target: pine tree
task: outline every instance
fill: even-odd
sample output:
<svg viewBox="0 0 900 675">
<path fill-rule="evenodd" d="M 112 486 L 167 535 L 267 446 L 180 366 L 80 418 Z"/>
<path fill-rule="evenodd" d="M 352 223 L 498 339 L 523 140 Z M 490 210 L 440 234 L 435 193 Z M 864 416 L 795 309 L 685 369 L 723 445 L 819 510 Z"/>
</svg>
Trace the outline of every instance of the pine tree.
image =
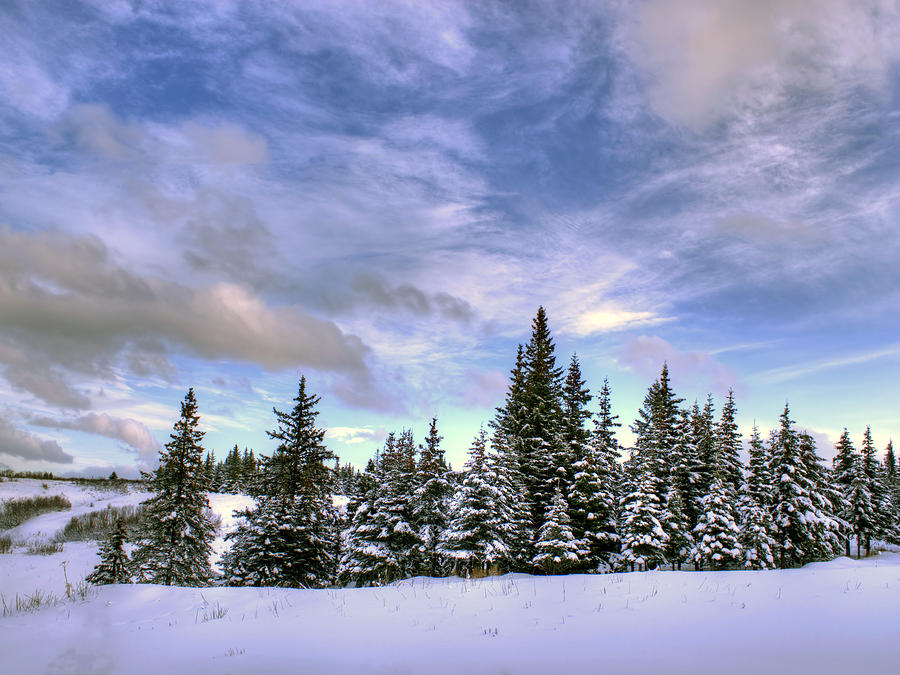
<svg viewBox="0 0 900 675">
<path fill-rule="evenodd" d="M 758 502 L 756 497 L 750 495 L 742 502 L 743 508 L 741 535 L 740 540 L 744 556 L 744 566 L 749 569 L 760 570 L 773 569 L 775 565 L 775 552 L 777 548 L 776 529 L 767 508 Z"/>
<path fill-rule="evenodd" d="M 391 432 L 386 439 L 385 446 L 376 463 L 375 484 L 357 509 L 345 538 L 345 546 L 340 566 L 341 578 L 359 585 L 388 583 L 417 574 L 422 564 L 423 541 L 412 523 L 413 519 L 410 497 L 415 471 L 415 447 L 411 431 L 404 431 L 399 437 Z"/>
<path fill-rule="evenodd" d="M 769 470 L 767 454 L 765 445 L 760 437 L 758 427 L 754 424 L 750 440 L 748 444 L 748 452 L 749 456 L 747 485 L 749 494 L 757 505 L 768 508 L 773 488 L 771 476 Z"/>
<path fill-rule="evenodd" d="M 691 557 L 694 545 L 694 540 L 685 515 L 681 493 L 677 482 L 673 480 L 670 484 L 669 491 L 667 495 L 666 506 L 662 521 L 663 529 L 666 533 L 668 540 L 665 549 L 666 560 L 672 564 L 672 569 L 681 569 L 681 565 Z"/>
<path fill-rule="evenodd" d="M 525 350 L 524 360 L 523 423 L 521 430 L 521 465 L 531 506 L 532 524 L 535 530 L 540 526 L 552 496 L 552 487 L 555 481 L 554 457 L 559 453 L 562 442 L 562 409 L 561 405 L 562 371 L 556 365 L 555 346 L 551 337 L 546 314 L 543 307 L 539 307 L 537 314 L 532 324 L 532 336 Z"/>
<path fill-rule="evenodd" d="M 680 417 L 679 406 L 682 400 L 676 396 L 670 385 L 667 364 L 664 363 L 660 376 L 649 389 L 646 395 L 638 418 L 631 427 L 636 436 L 635 450 L 642 465 L 650 469 L 654 473 L 657 502 L 664 509 L 673 464 L 675 459 L 674 454 L 679 444 Z"/>
<path fill-rule="evenodd" d="M 511 525 L 497 507 L 499 495 L 494 467 L 488 459 L 486 445 L 487 435 L 483 428 L 474 439 L 465 468 L 465 477 L 454 499 L 450 523 L 439 546 L 440 555 L 447 561 L 452 573 L 463 576 L 479 576 L 506 571 L 514 559 L 515 552 L 509 546 Z"/>
<path fill-rule="evenodd" d="M 592 416 L 587 407 L 592 398 L 582 376 L 577 355 L 572 355 L 562 390 L 561 442 L 552 456 L 556 485 L 561 489 L 565 499 L 572 491 L 574 483 L 574 464 L 584 459 L 588 451 L 591 435 L 590 430 L 585 426 Z"/>
<path fill-rule="evenodd" d="M 703 511 L 694 532 L 695 541 L 694 560 L 701 566 L 705 565 L 715 570 L 723 569 L 743 562 L 742 547 L 740 541 L 740 533 L 729 488 L 720 472 L 715 472 L 709 493 L 702 500 Z"/>
<path fill-rule="evenodd" d="M 130 560 L 123 547 L 127 536 L 123 521 L 118 520 L 116 526 L 111 531 L 107 539 L 101 543 L 99 551 L 100 560 L 90 575 L 84 580 L 95 585 L 120 584 L 131 583 L 130 566 Z"/>
<path fill-rule="evenodd" d="M 780 428 L 774 435 L 770 455 L 770 472 L 774 481 L 771 507 L 773 520 L 777 529 L 779 567 L 802 564 L 832 554 L 839 554 L 841 548 L 840 523 L 831 512 L 831 508 L 823 492 L 824 473 L 815 454 L 813 441 L 806 433 L 802 437 L 794 430 L 787 403 L 781 418 Z"/>
<path fill-rule="evenodd" d="M 536 553 L 534 563 L 537 568 L 547 574 L 564 574 L 579 565 L 579 558 L 585 553 L 571 530 L 567 504 L 561 488 L 558 484 L 554 492 L 554 496 L 548 509 L 544 522 L 539 530 L 535 546 Z"/>
<path fill-rule="evenodd" d="M 740 493 L 743 480 L 743 470 L 739 454 L 742 448 L 741 435 L 735 420 L 736 408 L 733 396 L 733 390 L 729 389 L 729 393 L 723 406 L 719 422 L 715 429 L 715 446 L 714 451 L 715 465 L 722 473 L 723 480 L 734 501 Z"/>
<path fill-rule="evenodd" d="M 270 457 L 260 457 L 261 468 L 256 493 L 257 507 L 242 513 L 245 522 L 230 536 L 235 541 L 228 559 L 229 580 L 232 584 L 313 588 L 327 586 L 335 576 L 336 518 L 331 496 L 332 480 L 326 461 L 335 457 L 324 445 L 325 430 L 316 426 L 319 397 L 307 393 L 305 376 L 301 379 L 291 412 L 283 412 L 273 408 L 277 427 L 267 435 L 280 443 Z"/>
<path fill-rule="evenodd" d="M 845 427 L 838 442 L 835 445 L 836 452 L 832 461 L 833 473 L 833 479 L 836 485 L 841 489 L 849 486 L 853 479 L 855 470 L 854 464 L 854 460 L 856 453 L 848 431 Z"/>
<path fill-rule="evenodd" d="M 857 541 L 857 557 L 860 557 L 860 547 L 863 542 L 868 542 L 870 535 L 875 523 L 875 510 L 871 493 L 869 487 L 869 481 L 865 469 L 865 458 L 860 456 L 854 456 L 852 479 L 849 485 L 845 487 L 845 518 L 850 525 Z M 868 544 L 866 554 L 869 555 Z"/>
<path fill-rule="evenodd" d="M 181 417 L 175 424 L 170 441 L 161 453 L 159 468 L 147 478 L 150 489 L 156 494 L 146 502 L 147 516 L 145 530 L 133 553 L 134 566 L 140 581 L 169 585 L 200 586 L 209 584 L 214 576 L 209 560 L 216 531 L 207 497 L 207 486 L 203 470 L 203 449 L 200 444 L 205 433 L 198 429 L 199 419 L 193 389 L 189 389 L 181 405 Z"/>
<path fill-rule="evenodd" d="M 525 354 L 523 347 L 518 345 L 515 366 L 510 374 L 510 381 L 504 405 L 496 410 L 496 414 L 490 425 L 493 430 L 491 444 L 494 454 L 493 460 L 499 483 L 501 516 L 509 527 L 504 533 L 506 547 L 511 553 L 510 570 L 526 572 L 531 570 L 534 527 L 532 520 L 532 505 L 522 464 L 526 453 L 523 432 L 527 426 Z"/>
<path fill-rule="evenodd" d="M 433 418 L 425 442 L 420 451 L 420 458 L 416 468 L 414 497 L 412 511 L 412 520 L 421 540 L 422 573 L 431 576 L 440 576 L 442 572 L 437 546 L 448 524 L 448 502 L 454 491 L 447 478 L 447 467 L 444 458 L 444 452 L 440 445 L 442 438 L 437 431 L 437 419 Z"/>
<path fill-rule="evenodd" d="M 650 466 L 641 466 L 637 473 L 633 489 L 623 498 L 621 508 L 621 523 L 622 549 L 620 561 L 632 569 L 645 570 L 654 569 L 665 563 L 665 549 L 668 539 L 660 521 L 661 512 L 657 496 L 656 479 L 653 470 Z"/>
<path fill-rule="evenodd" d="M 247 494 L 253 494 L 255 485 L 257 464 L 253 450 L 249 450 L 245 447 L 241 462 L 241 491 Z"/>
</svg>

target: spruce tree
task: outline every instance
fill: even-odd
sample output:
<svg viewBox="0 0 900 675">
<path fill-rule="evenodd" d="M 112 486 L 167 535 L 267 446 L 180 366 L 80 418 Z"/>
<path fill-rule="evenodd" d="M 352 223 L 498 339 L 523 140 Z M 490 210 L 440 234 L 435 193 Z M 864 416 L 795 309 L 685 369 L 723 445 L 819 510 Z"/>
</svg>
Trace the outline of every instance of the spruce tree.
<svg viewBox="0 0 900 675">
<path fill-rule="evenodd" d="M 832 473 L 835 484 L 842 489 L 850 485 L 853 480 L 855 469 L 855 459 L 856 453 L 848 431 L 845 427 L 838 442 L 835 445 L 836 452 L 832 461 L 833 473 Z"/>
<path fill-rule="evenodd" d="M 554 458 L 560 451 L 562 443 L 562 408 L 561 404 L 562 370 L 556 366 L 555 347 L 551 336 L 544 307 L 540 307 L 532 324 L 532 336 L 526 347 L 524 357 L 523 425 L 520 430 L 521 438 L 521 453 L 520 462 L 531 507 L 532 524 L 535 530 L 540 526 L 551 499 L 555 476 Z"/>
<path fill-rule="evenodd" d="M 666 501 L 666 507 L 662 521 L 663 528 L 668 538 L 665 550 L 666 560 L 672 564 L 673 569 L 681 569 L 681 565 L 691 557 L 694 546 L 694 540 L 685 515 L 682 496 L 677 482 L 673 480 L 670 485 Z"/>
<path fill-rule="evenodd" d="M 256 492 L 257 508 L 243 512 L 244 522 L 230 537 L 235 541 L 229 557 L 230 583 L 242 585 L 316 588 L 330 584 L 335 574 L 334 552 L 337 538 L 337 520 L 332 501 L 332 476 L 326 462 L 335 457 L 324 445 L 325 430 L 316 427 L 320 397 L 307 393 L 305 377 L 301 377 L 293 408 L 287 413 L 273 408 L 277 428 L 266 433 L 279 444 L 271 456 L 260 458 L 260 470 Z"/>
<path fill-rule="evenodd" d="M 497 485 L 495 467 L 489 459 L 486 446 L 487 434 L 482 428 L 470 447 L 470 455 L 464 470 L 465 477 L 453 501 L 450 523 L 439 545 L 439 553 L 446 561 L 451 573 L 462 576 L 479 576 L 507 571 L 514 559 L 515 552 L 509 546 L 511 525 L 497 506 L 500 495 Z"/>
<path fill-rule="evenodd" d="M 856 538 L 857 544 L 857 557 L 860 557 L 861 544 L 865 541 L 867 546 L 866 555 L 869 555 L 868 544 L 870 535 L 875 523 L 875 510 L 871 493 L 869 487 L 869 481 L 865 469 L 865 459 L 860 456 L 854 456 L 852 480 L 845 490 L 845 511 L 843 515 L 848 522 Z"/>
<path fill-rule="evenodd" d="M 779 568 L 796 565 L 839 553 L 841 549 L 840 523 L 832 513 L 832 508 L 823 492 L 824 480 L 824 471 L 816 457 L 811 437 L 806 434 L 800 435 L 793 427 L 787 403 L 780 419 L 780 428 L 773 436 L 769 468 L 773 481 L 773 489 L 771 507 L 772 516 L 777 532 Z"/>
<path fill-rule="evenodd" d="M 423 541 L 413 524 L 412 505 L 410 499 L 415 470 L 415 447 L 411 431 L 403 431 L 399 437 L 392 432 L 387 437 L 384 448 L 376 462 L 375 483 L 364 501 L 357 508 L 345 539 L 346 543 L 340 566 L 341 578 L 359 585 L 384 584 L 419 573 L 422 563 Z"/>
<path fill-rule="evenodd" d="M 535 567 L 547 574 L 563 574 L 575 568 L 584 554 L 579 541 L 575 537 L 570 526 L 570 520 L 568 514 L 568 507 L 561 486 L 557 485 L 554 492 L 554 496 L 548 509 L 544 522 L 539 530 L 535 545 L 536 554 L 534 561 Z"/>
<path fill-rule="evenodd" d="M 715 429 L 715 446 L 714 451 L 715 465 L 722 474 L 722 478 L 734 501 L 740 493 L 743 481 L 743 470 L 739 454 L 742 448 L 741 435 L 735 422 L 736 408 L 733 395 L 733 390 L 729 389 L 728 395 L 722 409 L 719 423 Z"/>
<path fill-rule="evenodd" d="M 654 474 L 657 502 L 663 509 L 669 486 L 672 466 L 675 461 L 674 454 L 679 444 L 680 419 L 679 404 L 683 401 L 676 396 L 670 385 L 667 363 L 664 363 L 660 376 L 648 390 L 638 417 L 631 428 L 636 437 L 635 450 L 641 465 L 651 470 Z"/>
<path fill-rule="evenodd" d="M 656 478 L 652 466 L 640 466 L 637 471 L 632 490 L 622 498 L 621 513 L 621 525 L 622 549 L 620 560 L 622 564 L 641 570 L 655 569 L 665 563 L 665 550 L 668 540 L 660 520 L 662 515 L 657 496 Z"/>
<path fill-rule="evenodd" d="M 90 575 L 84 580 L 95 585 L 120 584 L 131 583 L 130 566 L 130 560 L 124 549 L 124 545 L 127 535 L 124 524 L 120 518 L 110 533 L 107 539 L 101 543 L 99 551 L 100 560 Z"/>
<path fill-rule="evenodd" d="M 749 569 L 760 570 L 773 569 L 775 565 L 775 552 L 777 548 L 776 529 L 767 508 L 758 502 L 756 497 L 750 495 L 743 502 L 743 510 L 740 540 L 744 556 L 744 566 Z"/>
<path fill-rule="evenodd" d="M 437 431 L 437 419 L 433 418 L 430 425 L 429 432 L 421 449 L 415 477 L 415 489 L 412 510 L 413 522 L 421 540 L 420 554 L 422 561 L 421 573 L 430 576 L 441 576 L 442 570 L 437 550 L 438 544 L 448 523 L 448 502 L 454 491 L 447 478 L 447 467 L 444 458 L 444 452 L 440 445 L 442 438 Z"/>
<path fill-rule="evenodd" d="M 526 572 L 531 570 L 534 527 L 532 520 L 532 505 L 523 468 L 525 449 L 523 431 L 527 425 L 525 354 L 523 347 L 518 345 L 515 366 L 510 374 L 510 381 L 504 405 L 496 410 L 495 418 L 489 423 L 492 430 L 491 447 L 500 490 L 502 517 L 509 526 L 506 532 L 506 545 L 511 555 L 510 570 Z"/>
<path fill-rule="evenodd" d="M 747 486 L 749 494 L 757 505 L 767 508 L 770 502 L 773 488 L 771 476 L 769 472 L 767 453 L 765 445 L 760 437 L 757 425 L 754 423 L 752 433 L 748 445 L 748 471 Z"/>
<path fill-rule="evenodd" d="M 154 495 L 146 504 L 147 513 L 145 530 L 133 553 L 134 566 L 139 581 L 169 585 L 196 586 L 208 585 L 214 576 L 209 560 L 216 531 L 207 497 L 207 485 L 203 469 L 203 449 L 200 444 L 204 435 L 198 428 L 197 404 L 191 387 L 182 402 L 180 419 L 175 423 L 171 438 L 161 453 L 159 468 L 147 477 L 147 482 Z"/>
<path fill-rule="evenodd" d="M 740 530 L 738 526 L 730 489 L 722 475 L 724 471 L 715 473 L 708 493 L 702 500 L 703 511 L 694 532 L 695 541 L 694 558 L 700 567 L 705 565 L 714 570 L 720 570 L 743 562 L 742 547 L 740 541 Z"/>
</svg>

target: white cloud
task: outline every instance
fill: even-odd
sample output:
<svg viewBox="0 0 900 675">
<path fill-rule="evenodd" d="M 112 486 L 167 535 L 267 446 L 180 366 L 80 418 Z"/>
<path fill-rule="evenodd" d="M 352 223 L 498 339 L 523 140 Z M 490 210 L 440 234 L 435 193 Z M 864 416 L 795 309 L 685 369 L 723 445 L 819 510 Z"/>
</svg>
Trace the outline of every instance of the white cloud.
<svg viewBox="0 0 900 675">
<path fill-rule="evenodd" d="M 0 414 L 0 455 L 6 455 L 31 462 L 49 462 L 65 464 L 73 463 L 73 457 L 62 449 L 57 441 L 43 439 L 25 430 L 16 428 L 8 417 Z"/>
<path fill-rule="evenodd" d="M 98 435 L 122 441 L 132 448 L 144 463 L 149 463 L 155 459 L 161 448 L 160 444 L 146 426 L 137 420 L 119 418 L 104 414 L 89 413 L 80 417 L 72 418 L 60 418 L 36 417 L 29 419 L 29 424 L 56 429 L 70 429 Z"/>
<path fill-rule="evenodd" d="M 632 56 L 647 70 L 651 102 L 659 113 L 674 122 L 700 130 L 723 116 L 742 116 L 772 110 L 786 102 L 796 91 L 814 91 L 828 95 L 862 85 L 881 92 L 888 83 L 889 68 L 900 47 L 897 30 L 898 5 L 880 0 L 754 0 L 688 0 L 675 3 L 664 0 L 652 0 L 643 5 L 635 25 L 637 35 L 632 46 Z"/>
</svg>

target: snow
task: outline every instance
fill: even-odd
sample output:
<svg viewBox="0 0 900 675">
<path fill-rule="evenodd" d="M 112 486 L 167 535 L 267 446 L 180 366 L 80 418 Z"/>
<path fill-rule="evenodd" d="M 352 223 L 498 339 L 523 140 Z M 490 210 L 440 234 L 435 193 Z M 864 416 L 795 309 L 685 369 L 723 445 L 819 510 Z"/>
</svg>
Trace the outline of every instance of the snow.
<svg viewBox="0 0 900 675">
<path fill-rule="evenodd" d="M 30 497 L 62 495 L 71 502 L 72 508 L 65 511 L 56 511 L 43 514 L 5 532 L 17 544 L 48 541 L 67 524 L 73 516 L 106 509 L 108 506 L 117 507 L 137 504 L 149 498 L 150 493 L 134 489 L 130 484 L 124 484 L 121 490 L 98 485 L 87 485 L 55 480 L 18 479 L 16 480 L 4 480 L 0 485 L 0 501 Z"/>
<path fill-rule="evenodd" d="M 900 595 L 900 553 L 887 552 L 862 560 L 840 558 L 791 571 L 657 572 L 540 577 L 512 575 L 475 580 L 415 578 L 381 588 L 311 590 L 232 588 L 195 589 L 139 585 L 109 586 L 95 589 L 86 601 L 77 600 L 0 618 L 0 644 L 4 672 L 253 673 L 257 672 L 352 673 L 757 673 L 761 672 L 896 673 L 900 651 L 895 634 Z M 72 542 L 59 554 L 32 557 L 21 551 L 0 556 L 0 590 L 6 602 L 35 589 L 64 594 L 62 561 L 66 561 L 71 583 L 86 575 L 96 562 L 96 544 Z M 212 495 L 209 500 L 227 528 L 235 525 L 230 511 L 248 505 L 244 496 Z M 0 483 L 0 499 L 9 494 Z"/>
</svg>

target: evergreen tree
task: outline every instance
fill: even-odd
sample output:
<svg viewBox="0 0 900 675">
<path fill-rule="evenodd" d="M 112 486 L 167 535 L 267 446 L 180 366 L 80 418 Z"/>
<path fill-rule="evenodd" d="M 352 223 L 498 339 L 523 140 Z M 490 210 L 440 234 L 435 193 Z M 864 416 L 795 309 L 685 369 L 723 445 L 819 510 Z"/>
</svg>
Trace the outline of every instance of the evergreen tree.
<svg viewBox="0 0 900 675">
<path fill-rule="evenodd" d="M 670 492 L 674 489 L 678 494 L 681 503 L 676 507 L 682 511 L 680 515 L 674 514 L 676 523 L 683 516 L 687 533 L 692 532 L 698 521 L 701 510 L 701 500 L 703 496 L 699 491 L 705 471 L 700 465 L 697 446 L 694 440 L 691 412 L 683 410 L 680 414 L 677 432 L 677 442 L 671 453 L 672 460 L 670 470 Z"/>
<path fill-rule="evenodd" d="M 663 515 L 662 525 L 668 539 L 665 549 L 666 560 L 672 564 L 673 569 L 681 569 L 681 565 L 691 557 L 694 545 L 694 541 L 684 512 L 683 501 L 677 481 L 672 480 L 670 485 L 666 501 L 666 509 Z"/>
<path fill-rule="evenodd" d="M 198 429 L 199 419 L 193 389 L 189 389 L 181 405 L 181 417 L 175 424 L 171 439 L 161 453 L 159 468 L 146 478 L 154 495 L 146 504 L 147 513 L 146 528 L 133 553 L 134 567 L 140 581 L 169 585 L 200 586 L 209 584 L 214 576 L 209 560 L 216 531 L 206 494 L 208 489 L 203 470 L 203 449 L 200 444 L 205 433 Z"/>
<path fill-rule="evenodd" d="M 835 445 L 836 452 L 832 461 L 833 473 L 833 479 L 836 485 L 841 489 L 845 488 L 852 483 L 855 471 L 855 459 L 856 453 L 848 431 L 845 427 L 838 442 Z"/>
<path fill-rule="evenodd" d="M 672 467 L 676 459 L 674 455 L 679 445 L 680 418 L 679 405 L 683 399 L 677 398 L 670 385 L 667 364 L 664 364 L 660 376 L 648 390 L 638 417 L 631 427 L 636 436 L 635 451 L 642 466 L 650 469 L 654 474 L 657 502 L 663 509 L 668 491 Z"/>
<path fill-rule="evenodd" d="M 320 397 L 307 393 L 305 377 L 301 377 L 297 396 L 293 400 L 294 406 L 288 413 L 272 408 L 276 418 L 276 430 L 267 432 L 270 438 L 280 443 L 270 457 L 260 457 L 261 468 L 256 493 L 257 507 L 242 513 L 245 522 L 229 537 L 235 540 L 228 559 L 229 579 L 232 584 L 313 588 L 327 586 L 335 575 L 336 516 L 332 502 L 332 481 L 327 461 L 335 457 L 324 445 L 325 430 L 316 427 Z"/>
<path fill-rule="evenodd" d="M 779 567 L 802 564 L 840 551 L 840 524 L 830 512 L 830 507 L 821 489 L 824 475 L 815 453 L 811 438 L 804 434 L 803 438 L 794 430 L 787 403 L 781 418 L 780 428 L 773 436 L 769 469 L 774 481 L 771 507 L 773 520 L 777 530 Z"/>
<path fill-rule="evenodd" d="M 588 452 L 591 434 L 586 424 L 592 415 L 587 407 L 592 398 L 582 378 L 579 362 L 576 355 L 572 355 L 562 391 L 562 407 L 561 428 L 562 442 L 552 456 L 556 485 L 561 489 L 565 499 L 572 491 L 574 483 L 574 464 L 584 459 Z"/>
<path fill-rule="evenodd" d="M 777 548 L 776 529 L 767 508 L 758 502 L 756 497 L 750 495 L 744 502 L 742 519 L 741 536 L 740 540 L 744 556 L 744 566 L 749 569 L 760 570 L 773 569 L 775 565 L 775 552 Z"/>
<path fill-rule="evenodd" d="M 204 479 L 212 492 L 216 492 L 216 465 L 215 456 L 213 451 L 209 451 L 206 456 L 203 472 L 204 474 Z"/>
<path fill-rule="evenodd" d="M 728 395 L 722 409 L 720 420 L 715 429 L 715 446 L 714 451 L 715 465 L 721 473 L 727 490 L 731 493 L 731 499 L 735 500 L 740 493 L 743 480 L 743 471 L 739 454 L 742 448 L 741 435 L 735 420 L 736 408 L 733 396 L 733 390 L 729 389 Z"/>
<path fill-rule="evenodd" d="M 483 428 L 474 439 L 465 468 L 465 477 L 455 497 L 449 525 L 439 546 L 439 553 L 446 559 L 453 574 L 464 576 L 482 576 L 486 574 L 506 571 L 514 559 L 515 552 L 509 546 L 511 525 L 497 507 L 500 494 L 498 489 L 494 467 L 488 458 L 486 446 L 487 435 Z"/>
<path fill-rule="evenodd" d="M 522 463 L 526 453 L 523 432 L 527 425 L 526 415 L 527 409 L 526 394 L 525 351 L 519 344 L 515 366 L 510 374 L 510 381 L 504 405 L 496 410 L 495 418 L 491 422 L 492 433 L 491 446 L 494 452 L 493 458 L 500 488 L 502 517 L 509 526 L 505 533 L 505 546 L 511 553 L 510 569 L 514 571 L 530 571 L 532 562 L 532 543 L 534 532 L 532 517 L 532 506 Z"/>
<path fill-rule="evenodd" d="M 556 365 L 555 346 L 551 337 L 546 314 L 543 307 L 539 308 L 532 325 L 532 336 L 525 350 L 524 359 L 523 424 L 521 428 L 520 464 L 531 507 L 532 525 L 535 530 L 540 526 L 550 502 L 556 474 L 553 458 L 558 455 L 562 442 L 562 409 L 561 405 L 562 371 Z"/>
<path fill-rule="evenodd" d="M 668 539 L 660 521 L 661 512 L 657 496 L 656 478 L 651 466 L 641 466 L 635 478 L 634 487 L 622 500 L 621 513 L 622 524 L 621 529 L 622 543 L 621 562 L 632 569 L 645 570 L 656 568 L 665 563 L 665 549 Z"/>
<path fill-rule="evenodd" d="M 544 522 L 539 530 L 535 546 L 536 554 L 534 563 L 537 568 L 547 574 L 564 574 L 579 565 L 579 558 L 585 553 L 571 530 L 567 504 L 561 488 L 558 484 L 554 492 L 554 497 L 548 509 Z"/>
<path fill-rule="evenodd" d="M 241 491 L 247 494 L 254 494 L 257 466 L 256 459 L 253 450 L 249 450 L 245 447 L 241 462 Z"/>
<path fill-rule="evenodd" d="M 699 566 L 707 565 L 710 569 L 719 570 L 743 562 L 742 547 L 740 541 L 740 533 L 729 488 L 721 474 L 716 472 L 707 495 L 702 499 L 703 511 L 694 532 L 695 539 L 694 558 Z"/>
<path fill-rule="evenodd" d="M 130 560 L 124 549 L 124 545 L 127 535 L 123 522 L 118 520 L 114 529 L 112 529 L 107 539 L 101 543 L 99 551 L 100 560 L 90 575 L 84 580 L 95 585 L 120 584 L 131 583 L 131 576 L 129 572 Z"/>
<path fill-rule="evenodd" d="M 421 573 L 431 576 L 440 576 L 442 571 L 437 550 L 438 544 L 448 523 L 448 502 L 454 491 L 447 478 L 447 467 L 444 458 L 444 452 L 440 445 L 442 438 L 437 431 L 437 419 L 433 418 L 425 442 L 420 451 L 420 458 L 416 469 L 414 498 L 412 512 L 413 521 L 422 543 L 420 553 L 423 562 Z"/>
<path fill-rule="evenodd" d="M 767 454 L 765 445 L 760 437 L 758 427 L 754 424 L 750 440 L 748 444 L 748 452 L 749 456 L 747 485 L 749 494 L 757 505 L 767 508 L 770 502 L 773 486 L 769 471 Z"/>
<path fill-rule="evenodd" d="M 375 477 L 377 482 L 357 509 L 346 537 L 346 544 L 340 567 L 342 579 L 361 585 L 387 583 L 417 574 L 422 564 L 423 541 L 412 523 L 413 519 L 410 497 L 415 471 L 415 447 L 411 431 L 405 431 L 398 437 L 393 432 L 387 436 L 384 449 L 378 459 Z"/>
<path fill-rule="evenodd" d="M 845 487 L 845 511 L 844 516 L 852 529 L 857 541 L 857 557 L 860 557 L 860 547 L 864 541 L 867 546 L 866 555 L 869 555 L 868 542 L 875 523 L 875 510 L 871 493 L 869 487 L 869 481 L 865 469 L 865 462 L 864 457 L 854 456 L 852 479 L 849 485 Z"/>
</svg>

